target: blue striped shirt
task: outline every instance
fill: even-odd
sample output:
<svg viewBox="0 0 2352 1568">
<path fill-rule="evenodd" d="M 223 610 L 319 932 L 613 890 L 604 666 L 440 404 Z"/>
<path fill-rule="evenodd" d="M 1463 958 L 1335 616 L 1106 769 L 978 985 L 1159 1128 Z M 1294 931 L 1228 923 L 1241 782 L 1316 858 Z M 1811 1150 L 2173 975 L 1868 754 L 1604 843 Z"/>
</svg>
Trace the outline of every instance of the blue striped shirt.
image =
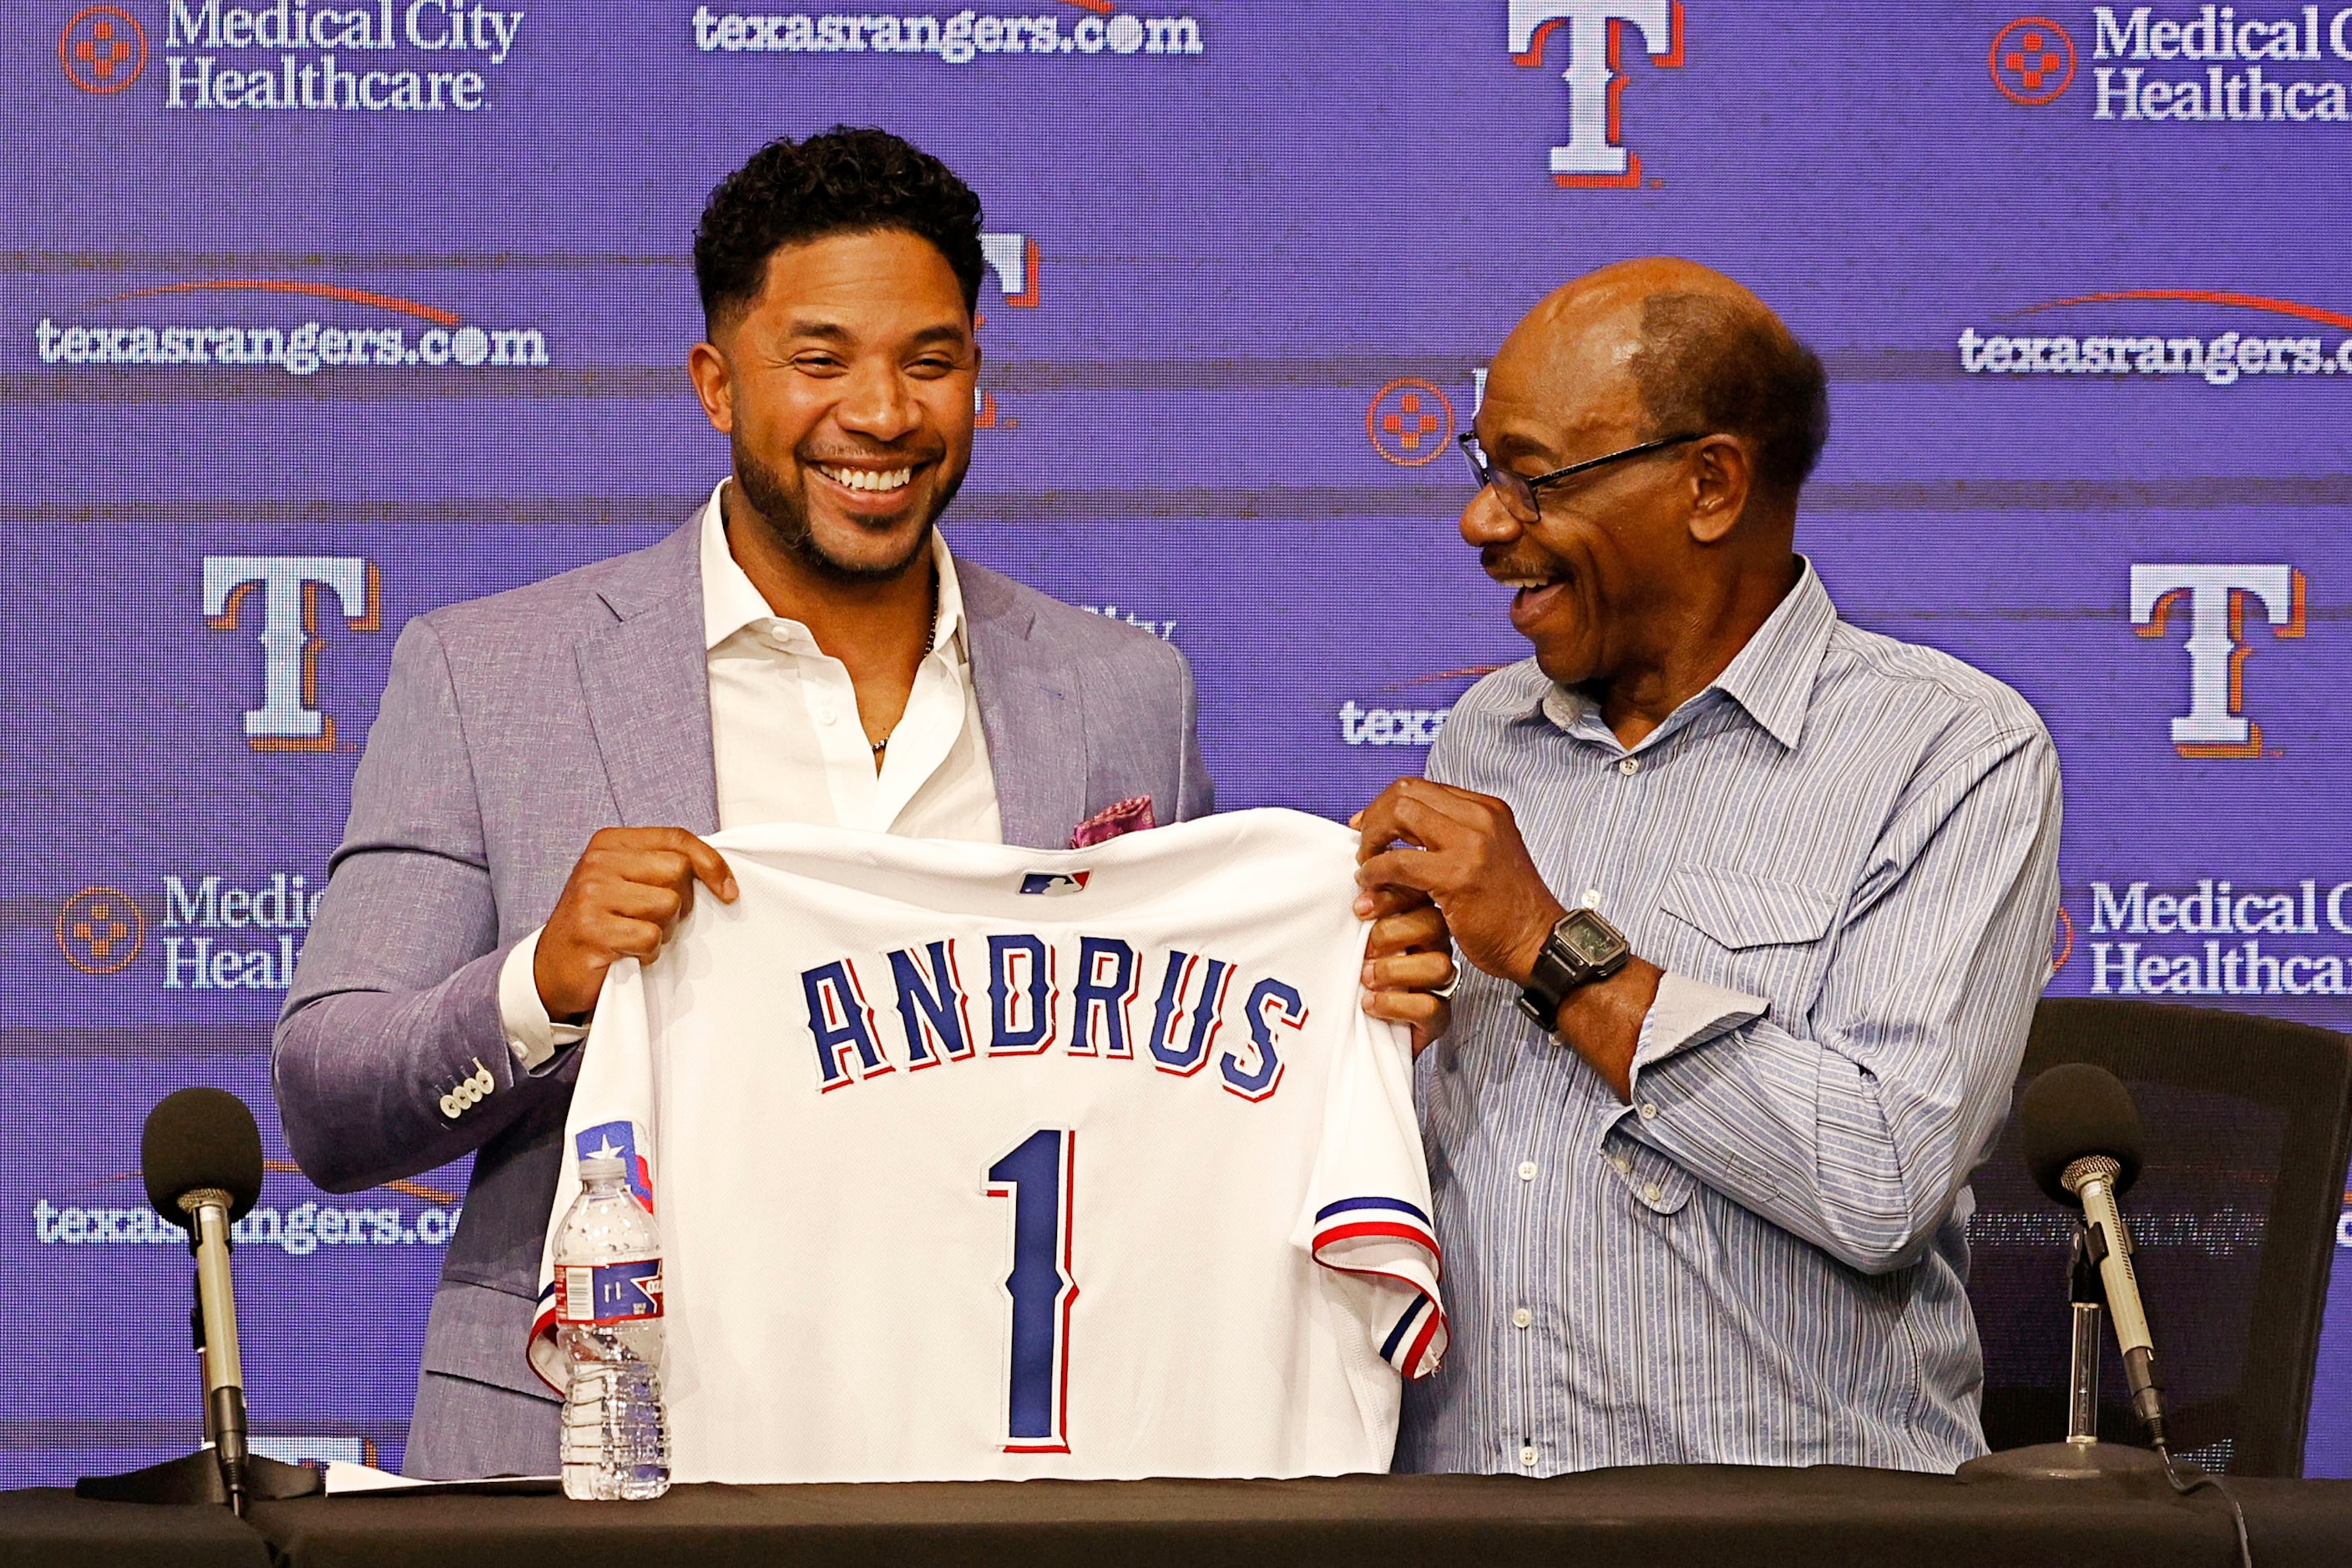
<svg viewBox="0 0 2352 1568">
<path fill-rule="evenodd" d="M 1444 1261 L 1452 1343 L 1442 1372 L 1408 1390 L 1396 1468 L 1536 1474 L 1639 1463 L 1849 1464 L 1945 1471 L 1980 1451 L 1981 1355 L 1964 1288 L 1969 1174 L 1998 1132 L 2047 964 L 2058 894 L 2059 773 L 2046 729 L 2016 692 L 1951 658 L 1845 625 L 1808 563 L 1797 585 L 1720 676 L 1629 752 L 1580 695 L 1550 684 L 1531 660 L 1487 676 L 1460 701 L 1430 754 L 1428 776 L 1507 800 L 1538 867 L 1563 902 L 1591 901 L 1667 975 L 1642 1028 L 1626 1105 L 1580 1058 L 1523 1018 L 1506 982 L 1467 971 L 1449 1035 L 1417 1063 L 1417 1090 Z"/>
</svg>

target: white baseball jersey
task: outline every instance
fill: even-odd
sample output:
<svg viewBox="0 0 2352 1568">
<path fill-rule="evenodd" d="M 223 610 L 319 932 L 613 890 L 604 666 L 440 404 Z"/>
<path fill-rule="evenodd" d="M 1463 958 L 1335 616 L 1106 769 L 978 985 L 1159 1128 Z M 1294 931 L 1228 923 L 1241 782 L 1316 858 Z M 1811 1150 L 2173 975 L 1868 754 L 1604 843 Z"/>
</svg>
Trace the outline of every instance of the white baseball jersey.
<svg viewBox="0 0 2352 1568">
<path fill-rule="evenodd" d="M 663 1279 L 633 1299 L 665 1303 L 665 1387 L 678 1480 L 730 1482 L 1300 1475 L 1387 1469 L 1404 1376 L 1433 1371 L 1446 1338 L 1405 1032 L 1361 1013 L 1360 974 L 1368 928 L 1351 913 L 1355 835 L 1300 813 L 1258 809 L 1134 834 L 1082 851 L 1047 852 L 774 824 L 715 836 L 741 889 L 732 906 L 703 895 L 651 965 L 625 962 L 609 972 L 571 1104 L 567 1147 L 622 1152 L 663 1234 Z M 545 1262 L 532 1363 L 560 1386 L 551 1272 Z M 576 1165 L 560 1181 L 545 1258 L 577 1188 Z"/>
</svg>

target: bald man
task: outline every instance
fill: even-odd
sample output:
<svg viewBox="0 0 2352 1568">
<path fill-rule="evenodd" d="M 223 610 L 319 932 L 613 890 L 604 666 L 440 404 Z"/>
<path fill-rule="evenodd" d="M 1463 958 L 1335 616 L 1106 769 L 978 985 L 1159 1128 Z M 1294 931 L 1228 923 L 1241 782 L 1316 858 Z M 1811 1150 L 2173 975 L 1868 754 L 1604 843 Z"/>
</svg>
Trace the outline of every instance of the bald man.
<svg viewBox="0 0 2352 1568">
<path fill-rule="evenodd" d="M 1453 1338 L 1443 1372 L 1409 1390 L 1397 1468 L 1533 1474 L 1637 1463 L 1851 1464 L 1946 1472 L 1981 1451 L 1979 1348 L 1964 1288 L 1969 1175 L 1998 1132 L 2050 955 L 2060 816 L 2059 768 L 2042 722 L 2013 690 L 1947 656 L 1848 626 L 1794 542 L 1801 490 L 1827 435 L 1821 363 L 1747 289 L 1691 262 L 1649 259 L 1606 268 L 1546 298 L 1500 347 L 1466 450 L 1480 486 L 1459 522 L 1535 657 L 1485 678 L 1454 709 L 1419 780 L 1400 780 L 1362 813 L 1365 887 L 1432 895 L 1466 963 L 1449 1033 L 1416 1064 Z"/>
</svg>

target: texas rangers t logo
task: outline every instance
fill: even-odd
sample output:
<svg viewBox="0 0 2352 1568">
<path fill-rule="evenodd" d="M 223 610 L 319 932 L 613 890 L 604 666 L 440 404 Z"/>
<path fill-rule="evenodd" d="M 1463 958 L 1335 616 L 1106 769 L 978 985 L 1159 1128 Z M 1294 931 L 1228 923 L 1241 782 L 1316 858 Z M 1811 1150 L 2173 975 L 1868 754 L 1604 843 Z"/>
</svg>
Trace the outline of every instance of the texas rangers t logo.
<svg viewBox="0 0 2352 1568">
<path fill-rule="evenodd" d="M 1656 67 L 1674 68 L 1683 65 L 1683 7 L 1679 0 L 1509 0 L 1509 49 L 1516 64 L 1541 67 L 1547 37 L 1564 21 L 1568 26 L 1570 63 L 1562 77 L 1569 86 L 1569 142 L 1550 149 L 1549 166 L 1556 184 L 1568 188 L 1637 188 L 1642 183 L 1642 162 L 1622 143 L 1620 99 L 1624 83 L 1620 58 L 1624 27 L 1639 28 L 1644 50 Z"/>
<path fill-rule="evenodd" d="M 2260 758 L 2263 753 L 2263 729 L 2243 711 L 2243 666 L 2252 647 L 2246 635 L 2247 609 L 2254 607 L 2277 638 L 2301 638 L 2305 630 L 2305 582 L 2302 572 L 2284 563 L 2240 564 L 2133 563 L 2130 574 L 2130 619 L 2139 637 L 2153 638 L 2168 636 L 2169 610 L 2185 598 L 2189 632 L 2185 643 L 2190 664 L 2189 709 L 2170 722 L 2175 751 L 2186 758 Z"/>
</svg>

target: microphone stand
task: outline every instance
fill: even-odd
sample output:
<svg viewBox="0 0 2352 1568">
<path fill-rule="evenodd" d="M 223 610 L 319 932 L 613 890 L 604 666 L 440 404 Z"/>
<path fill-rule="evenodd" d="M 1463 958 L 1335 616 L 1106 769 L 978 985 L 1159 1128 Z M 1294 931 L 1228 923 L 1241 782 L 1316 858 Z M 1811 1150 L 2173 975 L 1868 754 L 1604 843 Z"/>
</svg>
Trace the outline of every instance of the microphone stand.
<svg viewBox="0 0 2352 1568">
<path fill-rule="evenodd" d="M 324 1477 L 317 1470 L 247 1452 L 234 1297 L 230 1293 L 227 1258 L 230 1241 L 224 1194 L 224 1205 L 192 1213 L 191 1251 L 199 1257 L 189 1326 L 204 1382 L 204 1446 L 194 1452 L 120 1475 L 79 1478 L 74 1493 L 84 1499 L 156 1504 L 231 1504 L 241 1517 L 247 1500 L 278 1500 L 321 1494 Z M 208 1321 L 217 1319 L 217 1332 L 207 1332 Z"/>
<path fill-rule="evenodd" d="M 2073 1329 L 2071 1352 L 2067 1443 L 2086 1446 L 2097 1442 L 2099 1363 L 2104 1326 L 2104 1312 L 2100 1283 L 2095 1263 L 2090 1259 L 2086 1228 L 2079 1225 L 2074 1233 L 2070 1268 Z"/>
<path fill-rule="evenodd" d="M 190 1310 L 191 1342 L 196 1357 L 200 1385 L 205 1392 L 203 1407 L 204 1444 L 208 1449 L 217 1442 L 214 1410 L 209 1394 L 211 1386 L 210 1363 L 206 1350 L 200 1281 L 192 1281 L 195 1300 Z"/>
<path fill-rule="evenodd" d="M 2066 1439 L 1990 1454 L 1960 1465 L 1956 1478 L 1967 1483 L 1991 1480 L 2080 1480 L 2104 1478 L 2131 1483 L 2138 1489 L 2153 1489 L 2169 1475 L 2162 1458 L 2151 1450 L 2120 1443 L 2104 1443 L 2097 1437 L 2099 1363 L 2104 1325 L 2104 1295 L 2090 1229 L 2079 1221 L 2074 1230 L 2069 1262 L 2069 1294 L 2073 1324 Z"/>
</svg>

